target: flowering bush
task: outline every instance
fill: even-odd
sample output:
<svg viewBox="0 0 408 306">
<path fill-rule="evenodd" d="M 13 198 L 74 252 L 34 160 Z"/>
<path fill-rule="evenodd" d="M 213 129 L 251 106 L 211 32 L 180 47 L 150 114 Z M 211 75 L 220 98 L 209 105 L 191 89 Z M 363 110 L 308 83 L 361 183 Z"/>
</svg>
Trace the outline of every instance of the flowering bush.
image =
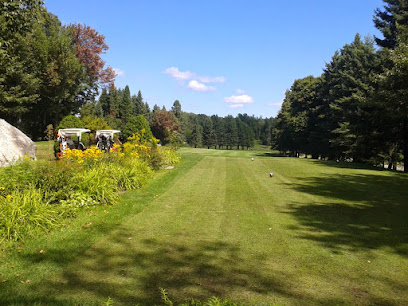
<svg viewBox="0 0 408 306">
<path fill-rule="evenodd" d="M 116 149 L 108 154 L 102 152 L 95 146 L 84 151 L 78 150 L 67 150 L 60 160 L 55 162 L 31 162 L 24 160 L 14 165 L 4 168 L 0 168 L 0 241 L 5 240 L 16 241 L 33 236 L 40 232 L 45 232 L 60 223 L 64 218 L 75 217 L 79 210 L 96 205 L 113 205 L 118 203 L 119 197 L 118 191 L 132 190 L 143 186 L 152 175 L 154 170 L 164 165 L 171 165 L 177 163 L 180 159 L 174 149 L 164 148 L 157 145 L 158 139 L 144 140 L 143 134 L 135 134 L 121 147 L 116 145 Z"/>
</svg>

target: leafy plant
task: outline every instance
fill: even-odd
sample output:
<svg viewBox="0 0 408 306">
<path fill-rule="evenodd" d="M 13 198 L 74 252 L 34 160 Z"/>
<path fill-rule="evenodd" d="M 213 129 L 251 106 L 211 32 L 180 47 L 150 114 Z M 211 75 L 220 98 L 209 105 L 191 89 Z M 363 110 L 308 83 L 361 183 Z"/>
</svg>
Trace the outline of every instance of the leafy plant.
<svg viewBox="0 0 408 306">
<path fill-rule="evenodd" d="M 23 191 L 14 191 L 4 196 L 0 196 L 0 239 L 5 239 L 14 241 L 21 240 L 26 237 L 34 237 L 37 233 L 47 231 L 54 227 L 58 222 L 58 210 L 45 200 L 49 197 L 46 191 L 30 186 L 31 187 Z"/>
</svg>

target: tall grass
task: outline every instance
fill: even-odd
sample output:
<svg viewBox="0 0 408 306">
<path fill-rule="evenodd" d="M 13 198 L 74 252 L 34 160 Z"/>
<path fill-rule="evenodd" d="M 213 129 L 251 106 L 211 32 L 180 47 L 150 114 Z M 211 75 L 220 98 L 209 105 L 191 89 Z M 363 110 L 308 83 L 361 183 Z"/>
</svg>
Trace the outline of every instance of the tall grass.
<svg viewBox="0 0 408 306">
<path fill-rule="evenodd" d="M 16 190 L 6 195 L 0 197 L 0 238 L 1 240 L 5 239 L 13 241 L 17 241 L 27 237 L 33 237 L 40 232 L 47 231 L 58 224 L 59 217 L 59 211 L 56 207 L 51 205 L 47 199 L 49 196 L 46 191 L 30 186 L 29 188 L 23 191 L 18 191 Z"/>
</svg>

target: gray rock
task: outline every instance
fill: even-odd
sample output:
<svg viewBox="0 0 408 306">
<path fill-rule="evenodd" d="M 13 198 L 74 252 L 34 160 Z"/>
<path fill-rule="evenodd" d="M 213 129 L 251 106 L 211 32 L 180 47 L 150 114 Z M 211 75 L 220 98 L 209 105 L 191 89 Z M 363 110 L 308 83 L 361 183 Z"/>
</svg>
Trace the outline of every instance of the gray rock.
<svg viewBox="0 0 408 306">
<path fill-rule="evenodd" d="M 36 146 L 32 140 L 17 128 L 8 123 L 4 120 L 0 118 L 0 166 L 3 166 L 11 164 L 15 162 L 20 158 L 26 156 L 36 160 Z"/>
</svg>

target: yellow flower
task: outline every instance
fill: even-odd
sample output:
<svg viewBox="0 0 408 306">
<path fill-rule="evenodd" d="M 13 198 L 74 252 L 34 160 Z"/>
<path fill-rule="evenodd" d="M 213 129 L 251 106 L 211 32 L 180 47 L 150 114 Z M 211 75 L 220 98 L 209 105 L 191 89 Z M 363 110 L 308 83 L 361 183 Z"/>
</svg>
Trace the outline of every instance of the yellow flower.
<svg viewBox="0 0 408 306">
<path fill-rule="evenodd" d="M 11 195 L 7 195 L 6 198 L 8 199 L 12 199 L 14 197 Z"/>
<path fill-rule="evenodd" d="M 5 190 L 5 187 L 0 186 L 0 190 Z"/>
</svg>

